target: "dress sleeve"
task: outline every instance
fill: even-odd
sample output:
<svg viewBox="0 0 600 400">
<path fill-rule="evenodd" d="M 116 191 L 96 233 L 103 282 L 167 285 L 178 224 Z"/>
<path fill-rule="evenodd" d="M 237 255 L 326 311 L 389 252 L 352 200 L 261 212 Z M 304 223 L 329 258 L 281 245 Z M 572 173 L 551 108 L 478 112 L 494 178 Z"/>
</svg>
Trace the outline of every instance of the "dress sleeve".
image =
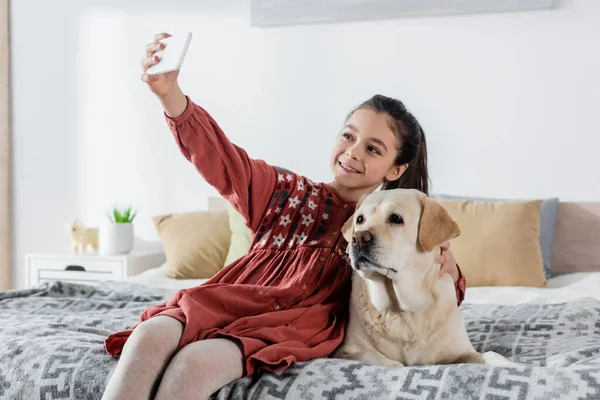
<svg viewBox="0 0 600 400">
<path fill-rule="evenodd" d="M 464 301 L 466 289 L 466 280 L 460 269 L 460 268 L 457 263 L 457 268 L 459 273 L 459 277 L 458 279 L 455 283 L 455 287 L 457 298 L 458 305 L 460 306 L 463 301 Z"/>
<path fill-rule="evenodd" d="M 201 107 L 194 103 L 187 97 L 187 107 L 181 115 L 175 118 L 164 115 L 181 152 L 195 167 L 202 177 L 222 195 L 245 219 L 248 226 L 255 231 L 267 206 L 276 182 L 277 173 L 275 168 L 262 160 L 250 158 L 245 150 L 230 142 L 213 118 Z"/>
</svg>

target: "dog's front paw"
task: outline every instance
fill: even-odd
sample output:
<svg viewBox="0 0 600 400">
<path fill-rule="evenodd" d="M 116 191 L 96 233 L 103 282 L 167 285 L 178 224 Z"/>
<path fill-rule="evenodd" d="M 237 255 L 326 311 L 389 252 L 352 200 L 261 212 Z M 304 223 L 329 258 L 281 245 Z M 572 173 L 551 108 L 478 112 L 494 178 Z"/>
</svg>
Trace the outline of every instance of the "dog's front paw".
<svg viewBox="0 0 600 400">
<path fill-rule="evenodd" d="M 520 365 L 510 361 L 503 356 L 499 354 L 492 351 L 487 351 L 489 352 L 482 353 L 483 361 L 484 359 L 485 364 L 490 365 L 497 366 L 516 367 Z"/>
<path fill-rule="evenodd" d="M 401 368 L 405 366 L 402 363 L 388 358 L 378 352 L 365 350 L 356 352 L 348 353 L 340 351 L 341 352 L 336 353 L 336 357 L 341 358 L 358 361 L 366 363 L 373 365 L 384 367 L 395 368 Z"/>
<path fill-rule="evenodd" d="M 401 363 L 393 360 L 389 360 L 389 361 L 383 364 L 382 366 L 389 368 L 402 368 L 405 366 Z"/>
<path fill-rule="evenodd" d="M 375 353 L 368 353 L 363 355 L 363 360 L 368 363 L 374 365 L 390 368 L 401 368 L 405 366 L 403 364 L 395 360 L 390 359 L 382 355 Z"/>
</svg>

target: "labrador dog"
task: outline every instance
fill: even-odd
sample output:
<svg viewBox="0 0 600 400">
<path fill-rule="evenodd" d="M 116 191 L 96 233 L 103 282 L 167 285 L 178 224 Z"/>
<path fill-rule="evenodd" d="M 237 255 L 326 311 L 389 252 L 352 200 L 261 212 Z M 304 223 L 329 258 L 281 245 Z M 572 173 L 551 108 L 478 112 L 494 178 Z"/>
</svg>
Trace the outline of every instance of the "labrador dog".
<svg viewBox="0 0 600 400">
<path fill-rule="evenodd" d="M 440 265 L 437 261 L 442 243 L 459 235 L 459 227 L 443 207 L 420 191 L 402 189 L 375 192 L 361 199 L 353 216 L 344 226 L 343 233 L 349 244 L 347 249 L 353 271 L 349 319 L 344 340 L 331 357 L 350 359 L 381 366 L 398 367 L 417 365 L 475 363 L 510 366 L 516 365 L 497 353 L 491 352 L 482 353 L 476 352 L 469 339 L 458 307 L 453 279 L 447 274 L 439 277 Z"/>
</svg>

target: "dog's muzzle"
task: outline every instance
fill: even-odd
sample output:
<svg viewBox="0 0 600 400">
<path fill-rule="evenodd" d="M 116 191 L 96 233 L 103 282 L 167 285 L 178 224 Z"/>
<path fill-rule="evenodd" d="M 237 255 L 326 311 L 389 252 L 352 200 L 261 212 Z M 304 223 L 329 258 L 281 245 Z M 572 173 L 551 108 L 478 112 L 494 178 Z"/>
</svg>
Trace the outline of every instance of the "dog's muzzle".
<svg viewBox="0 0 600 400">
<path fill-rule="evenodd" d="M 379 251 L 376 244 L 375 236 L 368 230 L 356 231 L 352 237 L 352 245 L 350 250 L 353 270 L 362 271 L 374 271 L 372 270 L 397 272 L 395 269 L 383 266 L 377 262 L 377 254 Z"/>
<path fill-rule="evenodd" d="M 356 231 L 352 238 L 352 245 L 358 249 L 366 249 L 370 247 L 374 242 L 374 236 L 368 231 Z"/>
<path fill-rule="evenodd" d="M 356 261 L 352 263 L 356 270 L 361 270 L 361 264 L 365 264 L 364 263 L 365 256 L 369 255 L 374 244 L 375 239 L 371 232 L 365 230 L 363 231 L 356 231 L 352 237 L 352 245 L 351 250 L 353 258 Z"/>
</svg>

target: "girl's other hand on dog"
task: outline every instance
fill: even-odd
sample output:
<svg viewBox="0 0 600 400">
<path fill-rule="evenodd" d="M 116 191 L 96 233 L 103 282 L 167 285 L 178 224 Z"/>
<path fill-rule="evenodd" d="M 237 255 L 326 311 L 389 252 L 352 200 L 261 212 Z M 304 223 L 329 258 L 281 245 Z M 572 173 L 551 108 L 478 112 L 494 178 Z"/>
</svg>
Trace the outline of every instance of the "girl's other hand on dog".
<svg viewBox="0 0 600 400">
<path fill-rule="evenodd" d="M 448 241 L 441 245 L 441 253 L 438 258 L 437 262 L 441 264 L 439 276 L 443 276 L 443 274 L 448 273 L 452 278 L 454 282 L 457 282 L 459 278 L 459 274 L 456 261 L 450 249 L 450 242 Z"/>
</svg>

